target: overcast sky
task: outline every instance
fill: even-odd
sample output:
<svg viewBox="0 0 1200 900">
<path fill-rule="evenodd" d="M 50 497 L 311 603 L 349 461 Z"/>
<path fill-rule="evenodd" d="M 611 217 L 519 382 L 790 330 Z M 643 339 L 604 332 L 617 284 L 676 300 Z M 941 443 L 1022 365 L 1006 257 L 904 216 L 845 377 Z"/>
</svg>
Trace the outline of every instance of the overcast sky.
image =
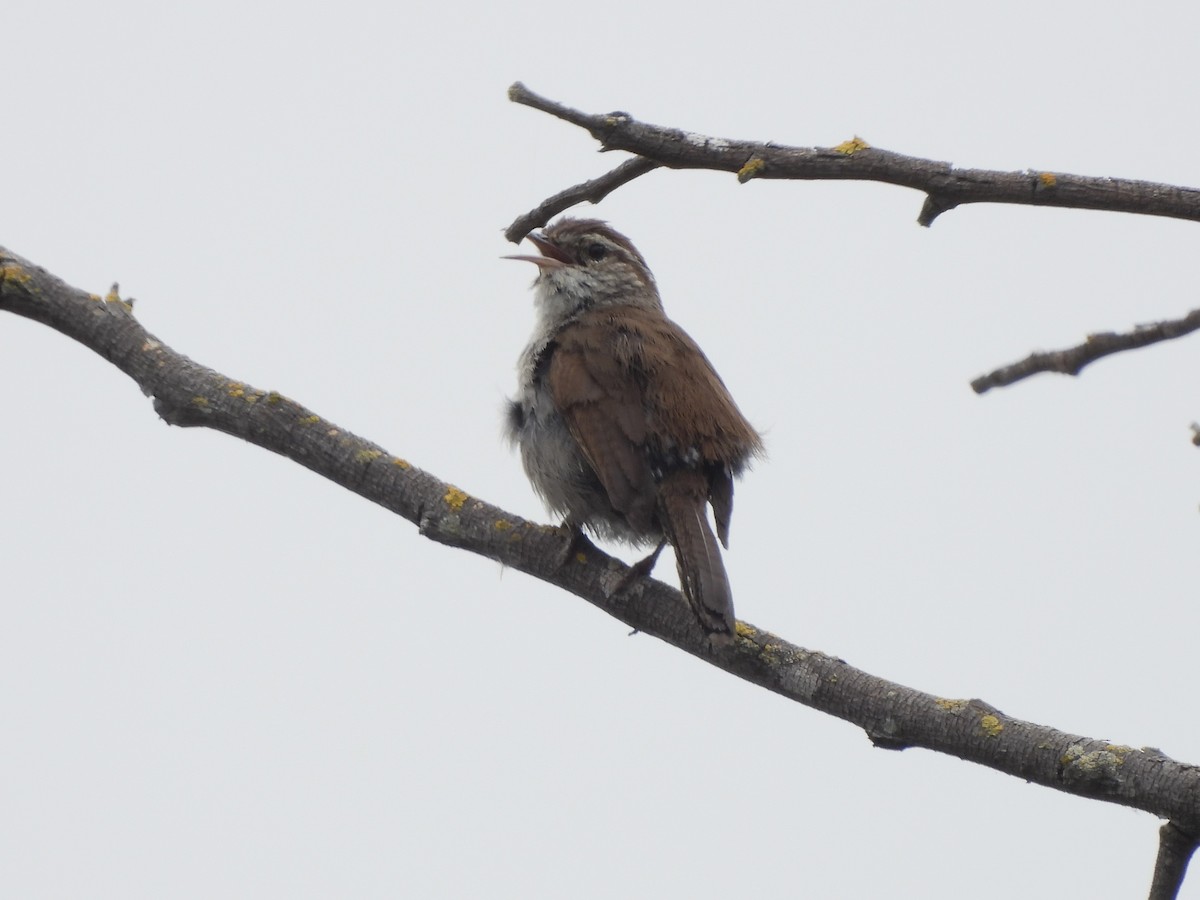
<svg viewBox="0 0 1200 900">
<path fill-rule="evenodd" d="M 1159 822 L 1144 813 L 1069 797 L 928 751 L 876 751 L 861 731 L 743 683 L 526 576 L 421 539 L 413 526 L 281 458 L 217 433 L 167 427 L 132 382 L 95 355 L 42 325 L 0 315 L 0 563 L 0 896 L 29 898 L 724 897 L 766 894 L 857 898 L 1142 897 L 1149 883 Z M 275 389 L 469 492 L 529 518 L 547 518 L 500 434 L 500 414 L 532 323 L 531 267 L 504 260 L 503 227 L 546 196 L 616 165 L 582 131 L 505 100 L 513 80 L 571 105 L 720 136 L 828 146 L 857 135 L 880 147 L 966 166 L 1198 183 L 1195 60 L 1200 8 L 1185 3 L 1122 5 L 1120 18 L 1092 3 L 554 4 L 55 3 L 8 0 L 4 10 L 1 244 L 89 292 L 118 281 L 148 329 L 180 352 L 260 389 Z M 769 456 L 739 484 L 727 564 L 741 618 L 874 673 L 945 697 L 980 697 L 1012 716 L 1200 762 L 1195 710 L 1200 463 L 1188 426 L 1200 417 L 1200 337 L 1112 358 L 1071 379 L 1047 375 L 979 398 L 967 383 L 998 364 L 1196 308 L 1196 224 L 1093 212 L 974 205 L 918 228 L 919 193 L 876 184 L 753 182 L 715 173 L 657 171 L 586 209 L 631 236 L 655 272 L 669 313 L 700 342 L 767 443 Z"/>
</svg>

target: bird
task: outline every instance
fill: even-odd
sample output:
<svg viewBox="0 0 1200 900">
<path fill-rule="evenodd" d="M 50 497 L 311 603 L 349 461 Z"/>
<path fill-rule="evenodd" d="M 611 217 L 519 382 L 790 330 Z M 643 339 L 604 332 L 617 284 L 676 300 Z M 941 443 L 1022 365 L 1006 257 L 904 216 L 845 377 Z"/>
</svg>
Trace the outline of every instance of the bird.
<svg viewBox="0 0 1200 900">
<path fill-rule="evenodd" d="M 743 416 L 720 377 L 695 341 L 665 314 L 658 287 L 645 259 L 628 238 L 597 219 L 564 218 L 527 237 L 540 253 L 506 257 L 531 262 L 539 268 L 533 284 L 536 319 L 533 334 L 518 360 L 518 393 L 507 405 L 506 429 L 509 442 L 518 447 L 524 469 L 535 491 L 576 537 L 586 529 L 601 538 L 623 540 L 635 546 L 658 545 L 630 574 L 648 575 L 666 542 L 674 548 L 683 595 L 711 648 L 730 646 L 737 631 L 732 594 L 717 541 L 728 548 L 734 481 L 764 449 L 761 435 Z M 710 505 L 716 533 L 707 518 Z"/>
</svg>

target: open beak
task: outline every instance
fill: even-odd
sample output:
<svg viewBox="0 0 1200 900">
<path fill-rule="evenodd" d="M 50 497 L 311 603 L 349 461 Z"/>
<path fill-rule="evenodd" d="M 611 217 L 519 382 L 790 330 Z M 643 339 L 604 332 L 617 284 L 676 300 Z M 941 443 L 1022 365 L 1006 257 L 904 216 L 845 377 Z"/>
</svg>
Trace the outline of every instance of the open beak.
<svg viewBox="0 0 1200 900">
<path fill-rule="evenodd" d="M 543 235 L 530 233 L 527 237 L 543 255 L 539 256 L 531 255 L 509 255 L 501 258 L 519 260 L 531 262 L 543 269 L 560 267 L 570 265 L 572 261 L 558 246 L 546 239 Z"/>
</svg>

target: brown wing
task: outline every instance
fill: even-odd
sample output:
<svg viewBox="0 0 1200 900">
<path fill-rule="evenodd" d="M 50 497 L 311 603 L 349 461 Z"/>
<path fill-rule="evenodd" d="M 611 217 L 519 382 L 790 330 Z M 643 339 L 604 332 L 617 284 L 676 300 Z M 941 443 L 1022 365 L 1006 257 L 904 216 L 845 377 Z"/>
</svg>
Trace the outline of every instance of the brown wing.
<svg viewBox="0 0 1200 900">
<path fill-rule="evenodd" d="M 614 508 L 626 515 L 634 527 L 646 531 L 653 517 L 656 490 L 654 468 L 675 461 L 716 470 L 714 495 L 719 537 L 726 544 L 733 492 L 729 473 L 737 474 L 762 447 L 759 435 L 743 417 L 716 372 L 692 338 L 658 311 L 629 307 L 588 310 L 558 337 L 547 371 L 548 384 L 556 404 L 608 494 Z"/>
<path fill-rule="evenodd" d="M 650 435 L 662 435 L 663 447 L 652 447 L 652 452 L 683 453 L 692 448 L 699 453 L 699 462 L 726 466 L 737 475 L 750 458 L 762 452 L 761 438 L 740 412 L 725 386 L 697 344 L 677 325 L 656 312 L 638 309 L 622 310 L 641 340 L 617 344 L 617 356 L 624 366 L 643 372 Z M 654 353 L 644 352 L 652 344 Z"/>
<path fill-rule="evenodd" d="M 614 509 L 625 516 L 636 531 L 647 532 L 654 530 L 655 482 L 646 454 L 647 428 L 642 382 L 620 363 L 613 350 L 622 337 L 609 317 L 586 316 L 557 337 L 545 377 L 556 406 L 604 488 Z"/>
</svg>

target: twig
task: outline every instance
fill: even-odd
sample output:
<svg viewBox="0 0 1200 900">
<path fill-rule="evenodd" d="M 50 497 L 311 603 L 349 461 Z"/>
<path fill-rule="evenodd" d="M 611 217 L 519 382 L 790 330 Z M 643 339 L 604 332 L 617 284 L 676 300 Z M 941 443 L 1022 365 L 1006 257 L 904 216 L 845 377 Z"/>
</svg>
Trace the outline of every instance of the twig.
<svg viewBox="0 0 1200 900">
<path fill-rule="evenodd" d="M 1089 335 L 1083 344 L 1063 350 L 1034 353 L 1019 362 L 997 369 L 972 381 L 971 386 L 977 393 L 981 394 L 995 387 L 1007 386 L 1041 372 L 1054 372 L 1075 376 L 1089 364 L 1105 356 L 1181 337 L 1200 329 L 1200 308 L 1179 319 L 1138 326 L 1132 331 L 1124 333 L 1107 332 Z"/>
<path fill-rule="evenodd" d="M 614 169 L 602 176 L 569 188 L 545 200 L 535 208 L 517 218 L 505 231 L 505 237 L 514 243 L 519 243 L 533 229 L 547 224 L 552 217 L 578 203 L 586 200 L 594 204 L 598 203 L 614 189 L 648 172 L 660 167 L 660 163 L 641 157 L 636 157 L 622 163 Z"/>
<path fill-rule="evenodd" d="M 834 147 L 818 148 L 793 147 L 772 143 L 719 138 L 639 122 L 626 113 L 588 114 L 542 97 L 517 82 L 507 92 L 511 101 L 540 110 L 586 130 L 607 150 L 625 150 L 672 168 L 699 168 L 736 172 L 740 182 L 756 179 L 826 180 L 833 179 L 878 181 L 923 191 L 927 196 L 917 222 L 928 227 L 941 213 L 963 204 L 984 202 L 1116 211 L 1200 221 L 1200 189 L 1125 179 L 1089 177 L 1039 170 L 1009 172 L 956 168 L 950 163 L 917 158 L 877 148 L 856 137 Z"/>
<path fill-rule="evenodd" d="M 1169 821 L 1159 829 L 1160 843 L 1155 865 L 1149 900 L 1175 900 L 1181 887 L 1190 860 L 1199 843 L 1196 835 L 1181 828 L 1174 822 Z"/>
</svg>

